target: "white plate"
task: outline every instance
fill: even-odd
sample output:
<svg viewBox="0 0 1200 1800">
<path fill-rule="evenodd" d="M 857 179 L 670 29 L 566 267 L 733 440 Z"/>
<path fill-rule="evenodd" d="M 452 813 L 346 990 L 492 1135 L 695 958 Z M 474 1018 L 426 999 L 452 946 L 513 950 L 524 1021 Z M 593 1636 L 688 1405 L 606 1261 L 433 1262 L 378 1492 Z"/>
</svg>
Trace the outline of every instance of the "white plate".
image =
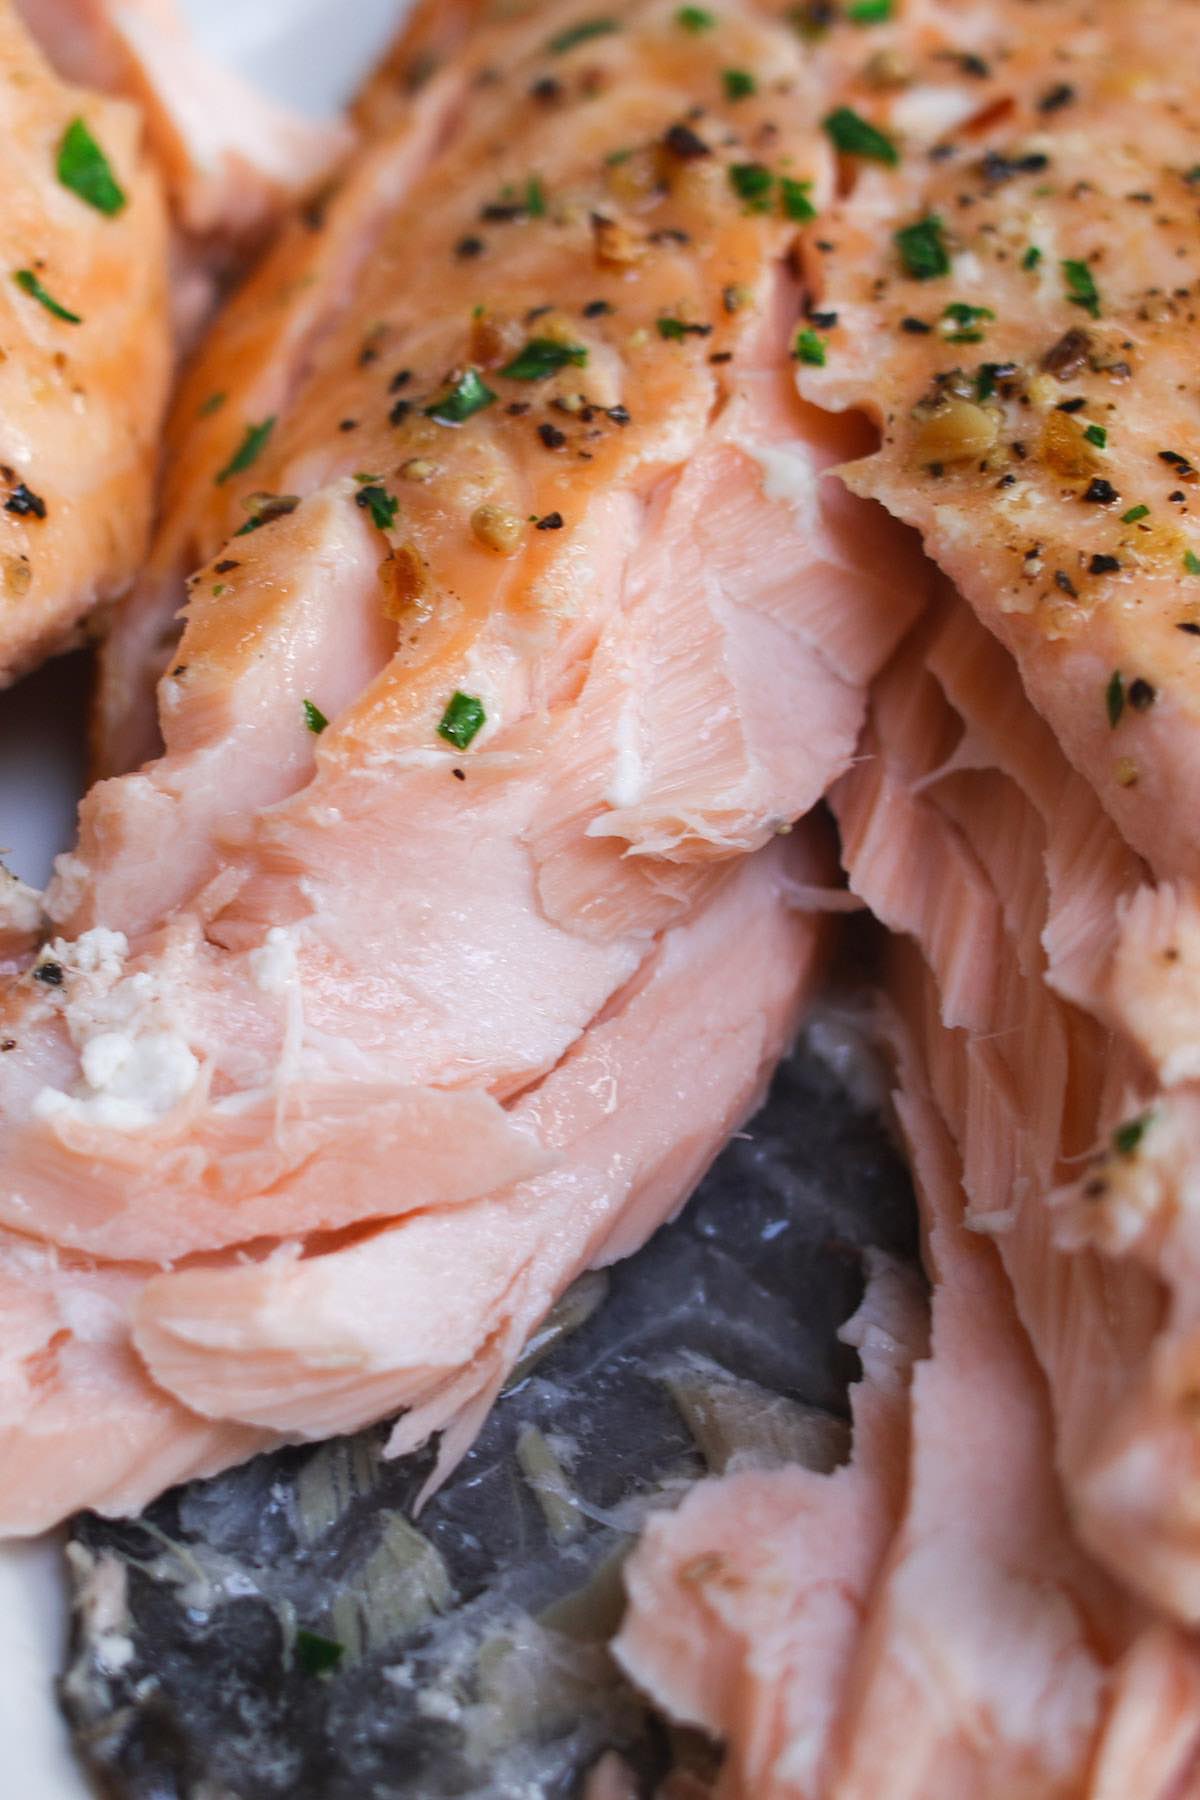
<svg viewBox="0 0 1200 1800">
<path fill-rule="evenodd" d="M 52 1689 L 64 1651 L 65 1607 L 59 1541 L 55 1538 L 24 1545 L 0 1545 L 0 1743 L 3 1747 L 2 1793 L 13 1800 L 89 1800 L 89 1788 L 70 1752 Z M 339 105 L 394 31 L 407 0 L 183 0 L 203 43 L 241 68 L 265 90 L 317 116 Z M 0 699 L 0 844 L 13 871 L 41 886 L 56 853 L 70 844 L 81 780 L 88 673 L 84 657 L 57 661 Z"/>
</svg>

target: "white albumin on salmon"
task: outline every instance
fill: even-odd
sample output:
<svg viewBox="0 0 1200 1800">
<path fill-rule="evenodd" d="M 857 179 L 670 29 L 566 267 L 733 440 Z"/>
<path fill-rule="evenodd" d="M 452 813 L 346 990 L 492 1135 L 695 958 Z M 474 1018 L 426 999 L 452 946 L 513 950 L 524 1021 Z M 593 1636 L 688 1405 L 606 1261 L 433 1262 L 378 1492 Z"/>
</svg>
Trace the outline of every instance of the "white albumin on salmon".
<svg viewBox="0 0 1200 1800">
<path fill-rule="evenodd" d="M 167 238 L 165 212 L 157 178 L 143 147 L 140 119 L 132 106 L 58 79 L 7 1 L 0 9 L 0 142 L 4 200 L 0 225 L 0 685 L 6 685 L 47 655 L 79 641 L 87 615 L 122 594 L 144 560 L 152 513 L 158 437 L 167 395 L 171 356 L 167 312 Z"/>
<path fill-rule="evenodd" d="M 273 1440 L 326 1435 L 402 1409 L 395 1450 L 442 1430 L 442 1467 L 462 1451 L 533 1326 L 580 1269 L 628 1253 L 678 1207 L 729 1131 L 749 1113 L 795 1024 L 819 938 L 790 897 L 829 886 L 819 847 L 805 834 L 772 844 L 852 762 L 869 684 L 926 600 L 929 574 L 905 533 L 822 475 L 867 440 L 797 399 L 791 370 L 800 298 L 789 258 L 803 213 L 826 202 L 832 177 L 813 66 L 797 33 L 748 5 L 695 33 L 669 4 L 618 8 L 602 32 L 574 5 L 480 30 L 355 165 L 324 210 L 293 230 L 221 321 L 178 399 L 160 540 L 110 666 L 110 743 L 138 737 L 138 690 L 192 569 L 186 626 L 158 691 L 163 755 L 93 791 L 46 903 L 58 929 L 5 1001 L 0 1222 L 120 1292 L 114 1375 L 137 1442 L 152 1406 L 175 1406 L 181 1454 L 211 1467 L 221 1444 L 198 1420 Z M 57 1440 L 83 1396 L 69 1324 L 56 1329 L 41 1323 L 9 1369 L 7 1526 L 28 1531 L 84 1503 L 127 1507 L 163 1485 L 156 1465 L 43 1482 L 34 1445 Z M 731 98 L 721 71 L 751 63 L 759 92 Z"/>
</svg>

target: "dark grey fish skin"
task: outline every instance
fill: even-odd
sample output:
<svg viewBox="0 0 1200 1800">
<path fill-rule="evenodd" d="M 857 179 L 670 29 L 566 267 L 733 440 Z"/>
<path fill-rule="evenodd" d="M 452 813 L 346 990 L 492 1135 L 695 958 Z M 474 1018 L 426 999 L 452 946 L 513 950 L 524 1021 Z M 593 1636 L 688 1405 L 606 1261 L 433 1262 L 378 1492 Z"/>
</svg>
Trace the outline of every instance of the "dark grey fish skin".
<svg viewBox="0 0 1200 1800">
<path fill-rule="evenodd" d="M 650 1787 L 680 1748 L 621 1680 L 604 1648 L 621 1610 L 619 1562 L 648 1506 L 668 1503 L 710 1463 L 790 1452 L 829 1466 L 846 1452 L 847 1389 L 858 1363 L 836 1334 L 862 1294 L 861 1249 L 872 1244 L 915 1259 L 915 1217 L 908 1177 L 878 1118 L 855 1099 L 808 1036 L 778 1074 L 766 1107 L 716 1163 L 682 1216 L 635 1257 L 574 1290 L 564 1331 L 510 1385 L 470 1454 L 414 1522 L 410 1513 L 431 1457 L 382 1461 L 383 1429 L 315 1448 L 287 1450 L 168 1494 L 137 1521 L 76 1520 L 69 1550 L 75 1593 L 74 1643 L 60 1694 L 80 1752 L 106 1795 L 138 1800 L 568 1800 L 605 1746 L 621 1748 Z"/>
</svg>

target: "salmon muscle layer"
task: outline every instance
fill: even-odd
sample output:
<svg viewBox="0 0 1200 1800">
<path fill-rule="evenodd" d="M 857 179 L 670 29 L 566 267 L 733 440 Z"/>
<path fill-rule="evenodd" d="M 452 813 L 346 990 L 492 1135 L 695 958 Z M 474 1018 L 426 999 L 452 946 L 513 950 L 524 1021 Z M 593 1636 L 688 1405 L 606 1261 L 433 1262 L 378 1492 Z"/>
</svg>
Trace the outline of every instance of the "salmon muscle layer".
<svg viewBox="0 0 1200 1800">
<path fill-rule="evenodd" d="M 799 304 L 791 263 L 799 211 L 826 198 L 832 168 L 816 131 L 774 132 L 770 96 L 727 101 L 720 72 L 736 54 L 803 94 L 814 76 L 797 34 L 744 8 L 713 34 L 688 31 L 672 6 L 641 6 L 582 36 L 569 6 L 490 28 L 426 84 L 402 124 L 369 145 L 317 223 L 297 227 L 227 313 L 182 386 L 159 545 L 127 621 L 148 658 L 191 569 L 186 626 L 158 690 L 163 755 L 94 789 L 45 903 L 57 931 L 7 991 L 1 1081 L 0 1225 L 77 1266 L 121 1273 L 121 1358 L 138 1358 L 130 1409 L 172 1395 L 190 1435 L 198 1417 L 266 1436 L 319 1437 L 405 1408 L 392 1443 L 400 1451 L 441 1430 L 442 1467 L 462 1451 L 530 1330 L 580 1268 L 628 1253 L 677 1208 L 728 1132 L 747 1115 L 794 1026 L 818 935 L 793 906 L 829 884 L 819 845 L 804 832 L 776 841 L 852 762 L 869 684 L 927 600 L 929 572 L 905 531 L 822 475 L 866 439 L 797 399 L 791 367 Z M 9 1499 L 25 1530 L 88 1497 L 38 1487 Z M 770 139 L 769 206 L 742 172 Z M 550 73 L 574 98 L 562 111 L 535 92 Z M 20 1380 L 10 1430 L 24 1433 Z"/>
<path fill-rule="evenodd" d="M 1191 1624 L 1200 1619 L 1200 1536 L 1194 1522 L 1200 1482 L 1191 1383 L 1197 1340 L 1188 1194 L 1195 1182 L 1195 1080 L 1175 1029 L 1195 968 L 1191 916 L 1174 886 L 1156 889 L 1024 699 L 1013 663 L 954 596 L 948 596 L 877 684 L 861 763 L 834 790 L 851 884 L 885 923 L 921 946 L 926 972 L 904 976 L 903 1008 L 921 1042 L 935 1096 L 962 1158 L 970 1222 L 993 1235 L 1025 1327 L 1046 1375 L 1055 1422 L 1057 1463 L 1075 1524 L 1089 1549 L 1156 1605 Z"/>
<path fill-rule="evenodd" d="M 625 1569 L 629 1608 L 614 1647 L 618 1660 L 664 1712 L 725 1742 L 717 1800 L 1014 1800 L 1113 1800 L 1122 1793 L 1169 1800 L 1189 1791 L 1200 1747 L 1195 1710 L 1200 1657 L 1185 1634 L 1150 1621 L 1075 1544 L 1054 1470 L 1051 1422 L 1043 1380 L 1017 1318 L 997 1254 L 962 1217 L 960 1165 L 909 1032 L 894 1016 L 886 1025 L 899 1065 L 898 1119 L 913 1161 L 933 1295 L 929 1350 L 920 1301 L 877 1268 L 848 1339 L 859 1346 L 865 1372 L 854 1396 L 855 1458 L 830 1475 L 799 1467 L 739 1473 L 700 1483 L 676 1510 L 653 1516 Z"/>
<path fill-rule="evenodd" d="M 258 236 L 286 200 L 316 188 L 353 141 L 351 132 L 339 123 L 315 124 L 271 102 L 209 56 L 195 40 L 175 0 L 15 0 L 51 61 L 68 78 L 135 99 L 143 110 L 152 149 L 165 179 L 176 220 L 189 237 L 243 240 Z"/>
<path fill-rule="evenodd" d="M 892 162 L 855 160 L 852 193 L 820 226 L 823 247 L 808 258 L 818 306 L 838 321 L 826 334 L 823 365 L 801 370 L 806 395 L 835 409 L 860 408 L 881 425 L 883 448 L 845 473 L 856 492 L 873 495 L 921 531 L 930 552 L 1016 658 L 1028 694 L 1128 840 L 1163 877 L 1200 875 L 1193 802 L 1200 761 L 1200 534 L 1193 503 L 1200 455 L 1193 358 L 1200 267 L 1195 208 L 1200 132 L 1193 73 L 1200 55 L 1200 9 L 1174 0 L 1140 0 L 1136 6 L 1043 0 L 1033 9 L 911 0 L 871 40 L 896 75 L 890 88 L 871 84 L 881 64 L 863 59 L 845 97 L 883 133 Z"/>
<path fill-rule="evenodd" d="M 169 378 L 170 348 L 166 312 L 167 250 L 165 214 L 156 177 L 142 149 L 140 120 L 131 106 L 64 83 L 54 74 L 8 4 L 0 8 L 0 152 L 4 165 L 4 203 L 0 226 L 0 309 L 4 318 L 0 366 L 0 685 L 7 684 L 46 655 L 77 641 L 85 617 L 126 589 L 144 558 L 151 519 L 157 443 Z"/>
</svg>

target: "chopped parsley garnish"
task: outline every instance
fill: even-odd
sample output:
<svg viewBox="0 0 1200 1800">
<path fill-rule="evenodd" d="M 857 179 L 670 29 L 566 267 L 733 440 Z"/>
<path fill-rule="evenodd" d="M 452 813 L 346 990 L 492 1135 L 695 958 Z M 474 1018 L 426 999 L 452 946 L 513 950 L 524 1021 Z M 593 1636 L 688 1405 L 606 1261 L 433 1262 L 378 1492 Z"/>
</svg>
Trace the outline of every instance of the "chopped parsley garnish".
<svg viewBox="0 0 1200 1800">
<path fill-rule="evenodd" d="M 381 530 L 386 531 L 394 525 L 399 506 L 397 498 L 389 493 L 384 486 L 373 481 L 360 487 L 355 497 L 358 506 L 370 512 L 374 524 Z"/>
<path fill-rule="evenodd" d="M 1150 510 L 1147 505 L 1142 504 L 1133 507 L 1122 515 L 1122 523 L 1133 524 L 1148 516 Z"/>
<path fill-rule="evenodd" d="M 977 400 L 982 401 L 991 397 L 995 392 L 998 381 L 1008 379 L 1017 374 L 1017 365 L 1011 362 L 1005 363 L 984 362 L 979 365 L 976 375 L 975 386 Z"/>
<path fill-rule="evenodd" d="M 897 231 L 893 237 L 906 273 L 916 280 L 934 279 L 950 272 L 951 262 L 944 242 L 942 220 L 936 215 L 930 214 Z"/>
<path fill-rule="evenodd" d="M 1107 430 L 1101 426 L 1093 423 L 1086 426 L 1083 433 L 1085 440 L 1098 447 L 1103 448 L 1107 446 Z"/>
<path fill-rule="evenodd" d="M 798 180 L 784 175 L 780 180 L 780 194 L 783 213 L 789 219 L 799 222 L 809 222 L 818 216 L 810 197 L 813 184 L 811 180 Z"/>
<path fill-rule="evenodd" d="M 1061 265 L 1068 297 L 1071 303 L 1083 307 L 1093 319 L 1100 316 L 1100 296 L 1089 266 L 1083 261 L 1067 259 L 1062 261 Z"/>
<path fill-rule="evenodd" d="M 1120 1155 L 1129 1156 L 1138 1148 L 1153 1118 L 1153 1113 L 1149 1111 L 1124 1123 L 1114 1131 L 1112 1140 L 1114 1148 Z"/>
<path fill-rule="evenodd" d="M 1105 706 L 1110 728 L 1116 729 L 1123 713 L 1125 704 L 1125 690 L 1122 676 L 1120 670 L 1114 670 L 1105 690 Z"/>
<path fill-rule="evenodd" d="M 844 106 L 836 109 L 823 120 L 823 127 L 837 149 L 844 154 L 878 161 L 890 166 L 898 165 L 899 154 L 895 145 L 889 137 L 850 108 Z"/>
<path fill-rule="evenodd" d="M 223 406 L 227 399 L 227 395 L 223 390 L 210 394 L 197 409 L 197 418 L 205 418 L 211 416 Z"/>
<path fill-rule="evenodd" d="M 460 375 L 447 392 L 425 409 L 427 416 L 442 424 L 458 425 L 493 403 L 498 397 L 484 382 L 476 369 L 468 368 Z"/>
<path fill-rule="evenodd" d="M 64 322 L 75 324 L 82 323 L 82 318 L 59 303 L 47 290 L 33 271 L 27 268 L 14 272 L 14 281 L 24 292 L 36 300 L 55 317 Z"/>
<path fill-rule="evenodd" d="M 76 117 L 67 127 L 60 142 L 57 160 L 57 175 L 61 184 L 73 192 L 88 205 L 108 216 L 117 216 L 127 204 L 127 197 L 115 178 L 107 157 L 81 117 Z"/>
<path fill-rule="evenodd" d="M 614 34 L 620 30 L 619 23 L 613 18 L 596 17 L 567 28 L 547 41 L 546 50 L 551 54 L 560 55 L 568 52 L 580 44 L 599 37 Z"/>
<path fill-rule="evenodd" d="M 950 303 L 943 311 L 942 319 L 953 325 L 954 329 L 943 333 L 949 343 L 974 343 L 983 341 L 985 333 L 978 328 L 981 323 L 994 320 L 995 315 L 992 309 L 963 302 Z"/>
<path fill-rule="evenodd" d="M 676 23 L 685 30 L 693 34 L 698 34 L 713 28 L 717 22 L 715 15 L 706 9 L 694 6 L 683 6 L 675 14 Z"/>
<path fill-rule="evenodd" d="M 752 211 L 766 211 L 770 203 L 770 198 L 774 183 L 774 177 L 770 169 L 758 162 L 730 164 L 728 171 L 728 178 L 733 189 Z"/>
<path fill-rule="evenodd" d="M 296 1634 L 295 1647 L 297 1660 L 304 1673 L 313 1676 L 325 1674 L 337 1667 L 343 1657 L 345 1647 L 340 1643 L 304 1629 L 299 1629 Z"/>
<path fill-rule="evenodd" d="M 1021 258 L 1021 268 L 1027 271 L 1032 271 L 1041 263 L 1043 254 L 1041 249 L 1035 245 L 1029 245 Z"/>
<path fill-rule="evenodd" d="M 525 211 L 530 218 L 544 217 L 546 212 L 546 203 L 543 185 L 539 176 L 533 175 L 528 179 L 525 190 L 524 207 Z"/>
<path fill-rule="evenodd" d="M 853 0 L 846 10 L 846 17 L 852 23 L 862 26 L 873 25 L 889 21 L 892 16 L 892 0 Z"/>
<path fill-rule="evenodd" d="M 276 418 L 273 414 L 260 424 L 247 426 L 242 442 L 230 460 L 216 475 L 216 483 L 220 485 L 249 468 L 260 456 L 268 441 L 276 423 Z"/>
<path fill-rule="evenodd" d="M 549 338 L 536 337 L 529 340 L 513 359 L 498 372 L 502 376 L 521 381 L 536 381 L 547 377 L 568 366 L 585 367 L 589 358 L 586 347 L 576 344 L 565 344 Z"/>
<path fill-rule="evenodd" d="M 722 79 L 726 98 L 730 101 L 735 101 L 755 95 L 758 91 L 756 79 L 752 73 L 744 69 L 730 68 L 722 71 Z"/>
<path fill-rule="evenodd" d="M 1185 570 L 1191 575 L 1200 575 L 1200 558 L 1189 548 L 1184 554 L 1183 561 Z"/>
<path fill-rule="evenodd" d="M 707 336 L 711 334 L 712 325 L 694 323 L 670 316 L 660 316 L 656 321 L 657 330 L 663 339 L 682 342 L 688 335 Z"/>
<path fill-rule="evenodd" d="M 826 341 L 812 328 L 804 328 L 799 332 L 795 341 L 794 355 L 801 363 L 811 366 L 823 367 L 826 363 Z"/>
<path fill-rule="evenodd" d="M 437 729 L 439 736 L 459 749 L 466 749 L 486 722 L 486 714 L 482 702 L 476 697 L 456 691 L 447 704 Z"/>
<path fill-rule="evenodd" d="M 320 735 L 327 727 L 330 722 L 318 706 L 311 700 L 306 698 L 302 702 L 302 707 L 305 723 L 308 730 L 315 735 Z"/>
</svg>

